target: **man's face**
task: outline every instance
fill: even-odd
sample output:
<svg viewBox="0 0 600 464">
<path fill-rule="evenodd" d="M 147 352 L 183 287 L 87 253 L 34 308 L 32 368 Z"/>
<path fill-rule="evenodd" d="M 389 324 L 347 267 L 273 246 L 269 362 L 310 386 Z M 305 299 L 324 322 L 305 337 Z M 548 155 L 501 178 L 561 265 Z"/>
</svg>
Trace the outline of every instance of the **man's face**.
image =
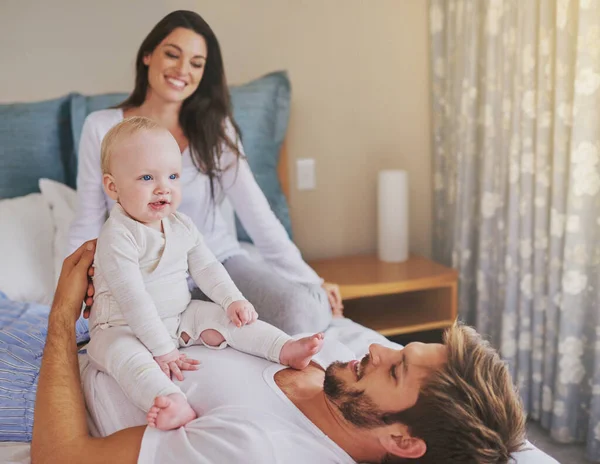
<svg viewBox="0 0 600 464">
<path fill-rule="evenodd" d="M 447 348 L 440 344 L 425 344 L 416 342 L 408 344 L 403 350 L 396 350 L 374 344 L 369 347 L 369 353 L 360 361 L 353 361 L 349 363 L 335 363 L 329 366 L 325 374 L 324 393 L 336 405 L 347 420 L 356 426 L 370 428 L 382 426 L 381 415 L 386 412 L 396 412 L 408 409 L 416 404 L 421 385 L 431 371 L 441 367 L 447 360 Z"/>
</svg>

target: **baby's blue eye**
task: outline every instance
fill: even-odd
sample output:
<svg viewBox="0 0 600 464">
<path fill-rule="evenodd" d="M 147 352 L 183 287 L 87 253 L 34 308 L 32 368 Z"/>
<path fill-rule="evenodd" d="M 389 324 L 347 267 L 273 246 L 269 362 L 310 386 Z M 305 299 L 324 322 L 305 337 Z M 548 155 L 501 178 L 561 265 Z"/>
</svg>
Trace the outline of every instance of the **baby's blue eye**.
<svg viewBox="0 0 600 464">
<path fill-rule="evenodd" d="M 152 176 L 148 175 L 145 175 L 141 177 L 142 180 L 147 181 L 152 180 Z"/>
<path fill-rule="evenodd" d="M 180 177 L 179 176 L 178 174 L 172 174 L 168 177 L 172 180 L 174 180 Z"/>
</svg>

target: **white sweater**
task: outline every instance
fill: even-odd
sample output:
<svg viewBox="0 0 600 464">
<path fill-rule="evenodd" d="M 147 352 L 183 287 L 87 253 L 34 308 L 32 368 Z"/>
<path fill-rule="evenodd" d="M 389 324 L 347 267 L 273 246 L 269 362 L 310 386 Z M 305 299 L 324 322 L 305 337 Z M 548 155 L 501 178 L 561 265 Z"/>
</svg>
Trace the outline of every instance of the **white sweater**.
<svg viewBox="0 0 600 464">
<path fill-rule="evenodd" d="M 220 199 L 224 193 L 230 201 L 237 215 L 264 259 L 277 274 L 295 282 L 321 284 L 322 280 L 303 260 L 298 249 L 289 238 L 284 228 L 272 211 L 262 191 L 256 182 L 246 159 L 238 160 L 229 148 L 224 147 L 220 162 L 223 167 L 230 167 L 221 174 L 222 188 L 215 182 L 215 198 Z M 79 149 L 77 188 L 78 201 L 76 217 L 71 226 L 69 237 L 69 252 L 73 251 L 85 241 L 97 237 L 110 209 L 114 203 L 103 191 L 100 161 L 100 148 L 102 140 L 110 128 L 124 119 L 122 109 L 109 109 L 91 113 L 86 119 L 83 127 Z M 197 170 L 192 160 L 189 147 L 182 154 L 183 167 L 181 180 L 183 199 L 178 211 L 188 215 L 204 237 L 207 245 L 221 263 L 231 256 L 244 254 L 237 239 L 228 232 L 227 225 L 218 208 L 213 208 L 210 196 L 210 184 L 207 176 Z M 244 151 L 239 143 L 240 151 Z"/>
<path fill-rule="evenodd" d="M 194 281 L 205 294 L 225 310 L 232 302 L 244 299 L 223 266 L 206 246 L 201 235 L 189 218 L 180 213 L 175 213 L 162 220 L 164 233 L 146 226 L 128 216 L 119 203 L 113 207 L 109 218 L 102 227 L 96 249 L 94 283 L 96 292 L 90 323 L 92 338 L 96 330 L 113 326 L 128 325 L 137 337 L 155 357 L 169 353 L 176 347 L 173 341 L 176 337 L 180 320 L 179 316 L 186 308 L 191 299 L 187 283 L 188 270 Z"/>
</svg>

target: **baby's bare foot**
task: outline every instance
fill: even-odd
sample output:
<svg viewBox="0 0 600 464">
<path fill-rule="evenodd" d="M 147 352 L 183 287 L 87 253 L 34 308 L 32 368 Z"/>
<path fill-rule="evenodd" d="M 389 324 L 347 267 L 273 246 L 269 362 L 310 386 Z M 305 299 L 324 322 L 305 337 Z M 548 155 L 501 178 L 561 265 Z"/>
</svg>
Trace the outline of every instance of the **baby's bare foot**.
<svg viewBox="0 0 600 464">
<path fill-rule="evenodd" d="M 155 427 L 161 430 L 170 430 L 178 428 L 197 418 L 196 414 L 182 394 L 177 393 L 169 395 L 156 397 L 153 405 L 147 414 L 147 422 L 150 427 Z"/>
<path fill-rule="evenodd" d="M 297 340 L 291 340 L 285 343 L 280 354 L 280 360 L 281 364 L 289 366 L 296 369 L 303 369 L 308 366 L 312 357 L 321 350 L 324 338 L 324 333 L 317 333 L 317 334 Z"/>
</svg>

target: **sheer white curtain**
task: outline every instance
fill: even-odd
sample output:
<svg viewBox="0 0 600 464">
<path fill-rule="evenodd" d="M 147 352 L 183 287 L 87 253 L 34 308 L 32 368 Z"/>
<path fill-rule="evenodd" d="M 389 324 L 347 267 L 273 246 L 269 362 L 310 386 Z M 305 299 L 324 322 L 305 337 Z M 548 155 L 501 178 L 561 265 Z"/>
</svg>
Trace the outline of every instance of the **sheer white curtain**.
<svg viewBox="0 0 600 464">
<path fill-rule="evenodd" d="M 460 269 L 459 305 L 462 318 L 490 337 L 506 359 L 519 386 L 529 416 L 542 422 L 560 442 L 586 441 L 588 457 L 600 462 L 600 0 L 430 0 L 430 28 L 432 71 L 435 193 L 434 257 Z"/>
</svg>

